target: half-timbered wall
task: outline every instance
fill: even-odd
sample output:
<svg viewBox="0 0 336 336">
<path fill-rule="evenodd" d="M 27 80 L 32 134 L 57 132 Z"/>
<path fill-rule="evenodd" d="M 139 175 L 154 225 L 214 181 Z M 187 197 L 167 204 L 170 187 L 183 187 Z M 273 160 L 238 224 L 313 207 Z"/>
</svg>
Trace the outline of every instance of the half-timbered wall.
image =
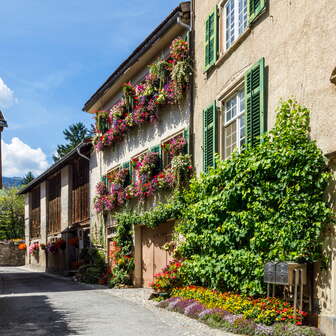
<svg viewBox="0 0 336 336">
<path fill-rule="evenodd" d="M 61 175 L 57 173 L 57 175 L 48 180 L 48 234 L 60 233 L 61 229 Z"/>
<path fill-rule="evenodd" d="M 41 221 L 40 200 L 40 186 L 39 186 L 31 192 L 31 206 L 30 227 L 30 237 L 33 239 L 40 238 L 40 227 Z"/>
<path fill-rule="evenodd" d="M 89 219 L 89 161 L 82 158 L 78 158 L 73 162 L 72 169 L 72 191 L 71 214 L 71 223 L 73 224 L 85 222 Z"/>
</svg>

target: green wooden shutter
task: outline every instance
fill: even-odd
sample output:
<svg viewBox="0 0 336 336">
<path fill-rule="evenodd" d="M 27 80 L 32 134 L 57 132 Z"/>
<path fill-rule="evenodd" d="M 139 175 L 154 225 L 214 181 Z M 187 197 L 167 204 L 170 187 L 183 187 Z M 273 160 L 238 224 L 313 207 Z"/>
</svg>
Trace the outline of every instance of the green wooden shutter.
<svg viewBox="0 0 336 336">
<path fill-rule="evenodd" d="M 190 132 L 189 128 L 185 128 L 183 134 L 183 136 L 186 141 L 185 152 L 186 154 L 190 154 Z"/>
<path fill-rule="evenodd" d="M 209 167 L 215 167 L 215 158 L 214 156 L 217 149 L 217 120 L 216 105 L 216 101 L 215 103 L 203 111 L 203 168 L 204 172 L 207 172 Z"/>
<path fill-rule="evenodd" d="M 217 60 L 218 54 L 218 28 L 217 30 L 218 23 L 218 19 L 217 6 L 214 10 L 208 17 L 205 24 L 205 71 L 206 71 L 213 65 L 214 65 Z"/>
<path fill-rule="evenodd" d="M 133 173 L 133 168 L 131 162 L 131 161 L 128 162 L 129 174 L 129 181 L 131 185 L 133 182 L 133 175 L 132 177 Z"/>
<path fill-rule="evenodd" d="M 150 152 L 160 153 L 159 154 L 159 169 L 162 169 L 163 164 L 162 163 L 162 153 L 161 146 L 159 145 L 157 145 L 155 146 L 151 148 L 150 147 Z"/>
<path fill-rule="evenodd" d="M 248 0 L 247 7 L 248 5 L 248 13 L 249 23 L 253 23 L 255 20 L 259 15 L 265 9 L 266 5 L 266 0 Z"/>
<path fill-rule="evenodd" d="M 266 130 L 265 96 L 265 61 L 263 57 L 262 59 L 249 69 L 245 74 L 245 100 L 246 122 L 246 127 L 247 143 L 254 145 L 259 141 L 258 137 L 263 134 Z"/>
<path fill-rule="evenodd" d="M 132 180 L 131 169 L 131 165 L 130 161 L 128 162 L 126 162 L 121 165 L 122 168 L 124 169 L 128 169 L 129 171 L 129 176 L 126 181 L 125 184 L 125 186 L 127 186 L 133 182 L 131 182 Z"/>
</svg>

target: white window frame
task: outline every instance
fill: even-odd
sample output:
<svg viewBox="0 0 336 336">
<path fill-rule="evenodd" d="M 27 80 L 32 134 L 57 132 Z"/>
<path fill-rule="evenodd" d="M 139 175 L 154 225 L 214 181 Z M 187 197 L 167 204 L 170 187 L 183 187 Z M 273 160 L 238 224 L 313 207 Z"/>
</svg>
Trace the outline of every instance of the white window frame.
<svg viewBox="0 0 336 336">
<path fill-rule="evenodd" d="M 224 4 L 221 6 L 222 28 L 221 27 L 222 32 L 223 50 L 226 51 L 232 47 L 239 38 L 248 28 L 248 21 L 247 4 L 247 0 L 228 0 L 222 3 Z M 234 36 L 232 41 L 228 45 L 227 36 L 227 9 L 230 3 L 234 2 L 234 10 L 233 17 L 234 21 L 233 34 Z M 240 3 L 245 1 L 246 2 L 243 13 L 243 18 L 245 18 L 242 31 L 240 30 L 241 26 L 240 20 Z"/>
<path fill-rule="evenodd" d="M 243 93 L 243 104 L 245 98 L 244 96 L 245 94 L 243 86 L 239 86 L 234 92 L 227 96 L 222 100 L 222 131 L 223 136 L 222 137 L 222 142 L 223 146 L 222 153 L 223 153 L 222 158 L 226 159 L 230 157 L 232 152 L 229 154 L 226 153 L 226 131 L 225 133 L 226 128 L 236 121 L 236 144 L 234 150 L 237 149 L 241 151 L 242 146 L 241 141 L 244 140 L 246 144 L 246 115 L 245 104 L 243 111 L 241 108 L 239 95 Z M 236 102 L 236 106 L 237 112 L 235 116 L 228 120 L 227 119 L 227 109 L 226 105 L 228 101 L 234 98 L 235 96 Z M 244 123 L 244 136 L 242 139 L 240 135 L 241 125 L 241 119 Z"/>
<path fill-rule="evenodd" d="M 140 181 L 139 179 L 139 175 L 137 173 L 137 169 L 133 168 L 132 169 L 132 174 L 131 178 L 132 184 L 138 183 Z M 136 155 L 132 156 L 131 160 L 134 159 L 139 158 L 141 157 L 149 151 L 147 148 L 146 150 L 145 150 L 140 153 Z"/>
<path fill-rule="evenodd" d="M 161 147 L 170 140 L 178 136 L 183 136 L 184 134 L 184 129 L 183 129 L 179 131 L 161 141 L 160 145 Z M 162 150 L 162 161 L 163 169 L 164 169 L 170 166 L 171 162 L 169 162 L 168 158 L 168 154 L 166 151 Z"/>
</svg>

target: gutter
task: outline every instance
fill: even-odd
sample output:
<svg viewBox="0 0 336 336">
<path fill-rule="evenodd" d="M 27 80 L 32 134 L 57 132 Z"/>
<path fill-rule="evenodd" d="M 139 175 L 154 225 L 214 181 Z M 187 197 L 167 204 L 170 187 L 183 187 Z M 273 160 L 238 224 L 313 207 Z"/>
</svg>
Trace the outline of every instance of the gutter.
<svg viewBox="0 0 336 336">
<path fill-rule="evenodd" d="M 42 182 L 48 177 L 65 166 L 65 165 L 69 159 L 70 160 L 73 155 L 78 154 L 81 156 L 87 159 L 89 159 L 82 154 L 83 153 L 78 153 L 78 149 L 84 147 L 84 145 L 91 146 L 91 143 L 82 142 L 62 158 L 51 166 L 45 171 L 17 193 L 17 195 L 21 195 L 27 193 L 37 185 Z"/>
</svg>

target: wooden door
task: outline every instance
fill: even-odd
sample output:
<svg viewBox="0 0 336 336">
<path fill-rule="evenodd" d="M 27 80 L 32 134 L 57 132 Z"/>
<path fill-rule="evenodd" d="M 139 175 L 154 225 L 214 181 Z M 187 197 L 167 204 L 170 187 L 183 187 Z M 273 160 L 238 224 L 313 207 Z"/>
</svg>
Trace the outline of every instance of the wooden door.
<svg viewBox="0 0 336 336">
<path fill-rule="evenodd" d="M 154 274 L 160 273 L 165 266 L 172 260 L 172 256 L 170 252 L 167 251 L 163 248 L 166 243 L 171 242 L 172 238 L 173 224 L 171 223 L 165 223 L 154 229 L 143 227 L 142 230 L 142 282 L 143 286 L 147 288 L 154 279 Z"/>
</svg>

